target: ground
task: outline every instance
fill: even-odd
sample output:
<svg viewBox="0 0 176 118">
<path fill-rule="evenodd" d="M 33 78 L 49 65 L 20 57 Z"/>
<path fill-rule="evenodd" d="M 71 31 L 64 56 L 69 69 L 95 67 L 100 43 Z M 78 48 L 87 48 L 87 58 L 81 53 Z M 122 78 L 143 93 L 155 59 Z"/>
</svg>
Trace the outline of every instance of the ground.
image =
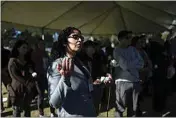
<svg viewBox="0 0 176 118">
<path fill-rule="evenodd" d="M 165 116 L 169 116 L 176 117 L 176 111 L 175 113 L 176 105 L 176 93 L 175 95 L 169 96 L 167 104 L 167 106 L 166 110 L 165 110 L 161 113 L 157 113 L 152 110 L 152 101 L 151 97 L 146 97 L 142 103 L 141 104 L 141 108 L 143 112 L 143 116 L 147 117 L 154 116 L 152 117 L 156 116 L 154 117 L 160 116 L 158 117 Z M 12 115 L 12 109 L 10 108 L 6 108 L 6 102 L 4 102 L 5 110 L 1 115 L 3 117 L 11 117 Z M 34 117 L 38 117 L 38 112 L 37 108 L 36 103 L 32 103 L 32 111 L 31 116 Z M 47 99 L 44 100 L 46 101 L 44 106 L 45 106 L 44 112 L 46 117 L 49 117 L 50 115 L 50 111 L 47 103 Z M 115 109 L 113 108 L 109 110 L 108 115 L 109 117 L 113 117 L 114 115 L 114 113 Z M 5 98 L 7 97 L 7 92 L 4 86 L 2 86 L 2 91 L 4 99 Z M 99 114 L 99 117 L 107 117 L 107 112 L 103 112 Z M 126 116 L 126 112 L 125 111 L 124 116 Z"/>
</svg>

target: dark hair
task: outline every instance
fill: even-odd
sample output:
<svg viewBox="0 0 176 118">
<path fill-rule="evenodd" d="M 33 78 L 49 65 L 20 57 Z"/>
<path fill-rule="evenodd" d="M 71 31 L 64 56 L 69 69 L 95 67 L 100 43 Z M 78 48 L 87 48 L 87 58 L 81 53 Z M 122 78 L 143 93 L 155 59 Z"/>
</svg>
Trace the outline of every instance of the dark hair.
<svg viewBox="0 0 176 118">
<path fill-rule="evenodd" d="M 38 38 L 34 45 L 37 47 L 35 48 L 38 48 L 38 44 L 41 42 L 45 42 L 44 41 L 42 38 Z"/>
<path fill-rule="evenodd" d="M 127 36 L 129 36 L 127 35 L 133 32 L 131 31 L 123 30 L 118 33 L 118 38 L 119 40 Z"/>
<path fill-rule="evenodd" d="M 51 60 L 49 61 L 53 61 L 56 60 L 56 59 L 64 56 L 66 52 L 66 48 L 65 45 L 67 45 L 67 41 L 69 40 L 67 40 L 70 34 L 73 33 L 74 30 L 76 30 L 80 32 L 80 33 L 82 32 L 78 29 L 74 27 L 68 27 L 66 28 L 59 33 L 58 41 L 55 42 L 52 47 L 51 56 Z"/>
<path fill-rule="evenodd" d="M 19 53 L 18 48 L 19 48 L 24 44 L 28 45 L 28 43 L 24 40 L 18 40 L 15 44 L 11 52 L 11 56 L 9 57 L 13 58 L 17 58 L 19 55 Z"/>
<path fill-rule="evenodd" d="M 166 52 L 170 54 L 171 47 L 171 43 L 168 39 L 164 44 L 164 47 L 165 51 L 168 51 Z"/>
<path fill-rule="evenodd" d="M 132 46 L 136 47 L 137 42 L 141 39 L 137 36 L 136 36 L 132 38 L 131 43 Z"/>
<path fill-rule="evenodd" d="M 95 48 L 96 44 L 96 43 L 90 40 L 89 40 L 85 42 L 84 42 L 83 46 L 85 47 L 83 48 L 91 47 Z"/>
<path fill-rule="evenodd" d="M 146 35 L 142 35 L 138 37 L 141 39 L 146 38 Z"/>
</svg>

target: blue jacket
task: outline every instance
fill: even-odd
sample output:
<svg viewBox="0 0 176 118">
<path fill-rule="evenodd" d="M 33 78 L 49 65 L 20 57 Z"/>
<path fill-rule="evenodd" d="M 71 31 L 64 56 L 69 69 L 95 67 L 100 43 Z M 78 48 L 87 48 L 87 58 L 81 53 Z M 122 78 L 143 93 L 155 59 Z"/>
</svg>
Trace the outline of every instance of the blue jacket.
<svg viewBox="0 0 176 118">
<path fill-rule="evenodd" d="M 115 49 L 113 53 L 114 59 L 118 62 L 119 66 L 115 68 L 115 79 L 122 79 L 132 82 L 138 82 L 140 80 L 139 75 L 139 70 L 143 68 L 144 64 L 144 62 L 141 56 L 140 57 L 140 53 L 137 50 L 137 49 L 131 46 L 125 49 L 119 48 L 115 48 Z"/>
</svg>

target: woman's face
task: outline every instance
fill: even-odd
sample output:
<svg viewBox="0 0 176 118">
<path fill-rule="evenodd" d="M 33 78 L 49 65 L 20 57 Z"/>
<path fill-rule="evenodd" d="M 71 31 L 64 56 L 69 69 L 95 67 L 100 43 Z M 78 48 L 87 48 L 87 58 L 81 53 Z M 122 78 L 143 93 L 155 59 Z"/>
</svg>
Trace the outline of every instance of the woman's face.
<svg viewBox="0 0 176 118">
<path fill-rule="evenodd" d="M 24 45 L 20 45 L 22 46 L 18 48 L 19 54 L 20 55 L 25 55 L 27 53 L 28 49 L 28 45 L 26 44 L 22 44 Z"/>
<path fill-rule="evenodd" d="M 82 47 L 83 41 L 83 37 L 78 30 L 74 30 L 73 33 L 70 34 L 68 38 L 68 42 L 67 47 L 68 48 L 72 51 L 76 52 L 80 50 Z"/>
</svg>

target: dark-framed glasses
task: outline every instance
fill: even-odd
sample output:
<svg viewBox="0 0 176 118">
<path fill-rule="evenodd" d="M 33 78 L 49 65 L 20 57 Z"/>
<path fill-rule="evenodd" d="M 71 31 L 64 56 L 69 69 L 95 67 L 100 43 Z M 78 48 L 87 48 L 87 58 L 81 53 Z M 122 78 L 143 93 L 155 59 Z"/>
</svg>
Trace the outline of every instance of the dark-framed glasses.
<svg viewBox="0 0 176 118">
<path fill-rule="evenodd" d="M 68 38 L 72 38 L 76 40 L 79 40 L 79 38 L 83 41 L 84 41 L 84 37 L 81 35 L 71 35 L 73 36 L 69 36 Z"/>
</svg>

